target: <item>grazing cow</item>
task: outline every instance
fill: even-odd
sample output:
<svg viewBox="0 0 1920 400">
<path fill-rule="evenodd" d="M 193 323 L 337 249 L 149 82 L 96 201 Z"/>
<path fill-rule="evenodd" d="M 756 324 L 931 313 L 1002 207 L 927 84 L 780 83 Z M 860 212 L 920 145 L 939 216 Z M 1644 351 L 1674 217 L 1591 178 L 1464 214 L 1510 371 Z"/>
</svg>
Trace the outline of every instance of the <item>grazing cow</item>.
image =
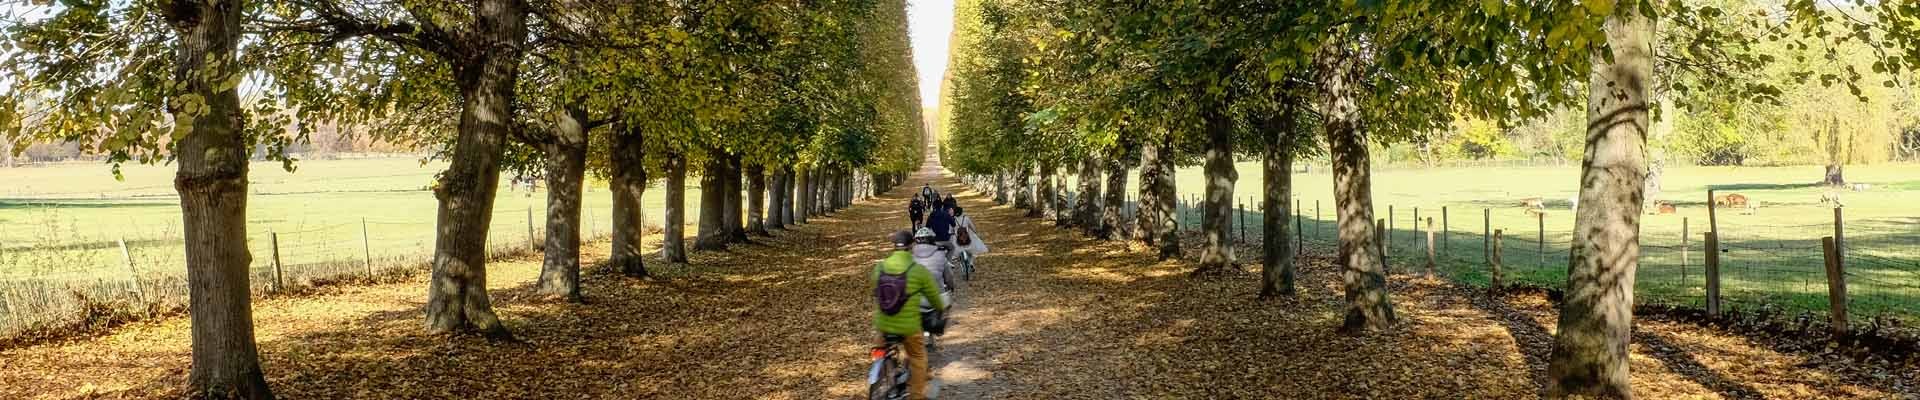
<svg viewBox="0 0 1920 400">
<path fill-rule="evenodd" d="M 1531 198 L 1523 199 L 1519 206 L 1534 209 L 1544 209 L 1545 207 L 1543 198 L 1539 197 L 1533 197 Z"/>
<path fill-rule="evenodd" d="M 1871 189 L 1871 185 L 1864 183 L 1856 183 L 1851 185 L 1851 189 L 1854 191 L 1867 191 Z"/>
<path fill-rule="evenodd" d="M 1660 201 L 1657 205 L 1656 214 L 1667 215 L 1675 214 L 1677 212 L 1677 208 L 1671 203 L 1664 201 Z"/>
</svg>

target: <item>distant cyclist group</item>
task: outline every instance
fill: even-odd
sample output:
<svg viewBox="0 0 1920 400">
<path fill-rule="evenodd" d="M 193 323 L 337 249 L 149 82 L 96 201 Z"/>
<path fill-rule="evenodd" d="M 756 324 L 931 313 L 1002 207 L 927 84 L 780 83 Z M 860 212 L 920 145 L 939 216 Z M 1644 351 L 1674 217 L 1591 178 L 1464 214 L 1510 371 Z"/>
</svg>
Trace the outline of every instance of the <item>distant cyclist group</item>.
<svg viewBox="0 0 1920 400">
<path fill-rule="evenodd" d="M 950 194 L 944 197 L 929 185 L 924 185 L 908 204 L 909 229 L 891 233 L 892 252 L 875 266 L 870 276 L 877 307 L 873 317 L 873 327 L 881 333 L 883 344 L 874 348 L 871 354 L 874 361 L 868 375 L 870 399 L 925 399 L 929 377 L 927 352 L 933 347 L 931 339 L 945 334 L 953 298 L 953 272 L 959 273 L 963 280 L 971 280 L 974 269 L 974 257 L 986 253 L 988 249 L 973 221 Z M 906 354 L 905 361 L 899 358 L 902 351 Z"/>
</svg>

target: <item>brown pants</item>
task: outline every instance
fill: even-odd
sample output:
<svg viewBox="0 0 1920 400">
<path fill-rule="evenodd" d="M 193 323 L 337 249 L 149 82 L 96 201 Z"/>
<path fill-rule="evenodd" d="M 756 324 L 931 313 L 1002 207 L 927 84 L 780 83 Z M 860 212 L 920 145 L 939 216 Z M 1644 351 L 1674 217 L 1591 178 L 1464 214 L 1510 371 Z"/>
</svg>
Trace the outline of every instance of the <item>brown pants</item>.
<svg viewBox="0 0 1920 400">
<path fill-rule="evenodd" d="M 909 400 L 926 400 L 930 373 L 924 335 L 917 334 L 903 335 L 902 345 L 908 356 L 908 362 L 910 370 L 908 384 Z"/>
</svg>

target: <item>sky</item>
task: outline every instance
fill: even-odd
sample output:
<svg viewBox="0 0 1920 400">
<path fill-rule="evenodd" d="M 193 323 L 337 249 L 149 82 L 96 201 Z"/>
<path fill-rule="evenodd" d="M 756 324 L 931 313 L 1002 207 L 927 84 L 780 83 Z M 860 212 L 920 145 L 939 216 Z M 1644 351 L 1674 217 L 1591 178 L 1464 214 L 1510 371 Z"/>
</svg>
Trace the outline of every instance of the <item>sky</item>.
<svg viewBox="0 0 1920 400">
<path fill-rule="evenodd" d="M 928 115 L 933 115 L 937 106 L 939 89 L 946 66 L 948 55 L 949 39 L 953 26 L 953 0 L 909 0 L 909 28 L 913 50 L 914 64 L 917 72 L 920 95 L 925 111 Z"/>
</svg>

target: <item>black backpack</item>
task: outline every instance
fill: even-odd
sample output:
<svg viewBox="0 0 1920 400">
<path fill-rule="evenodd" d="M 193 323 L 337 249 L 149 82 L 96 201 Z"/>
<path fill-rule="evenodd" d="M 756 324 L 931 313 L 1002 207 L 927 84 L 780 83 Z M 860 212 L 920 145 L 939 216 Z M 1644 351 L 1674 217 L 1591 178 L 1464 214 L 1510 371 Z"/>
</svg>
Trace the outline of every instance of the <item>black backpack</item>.
<svg viewBox="0 0 1920 400">
<path fill-rule="evenodd" d="M 910 264 L 907 269 L 898 274 L 885 273 L 883 265 L 876 265 L 877 278 L 874 291 L 875 300 L 881 312 L 887 315 L 894 315 L 901 311 L 911 297 L 908 291 L 908 276 L 914 265 Z"/>
</svg>

